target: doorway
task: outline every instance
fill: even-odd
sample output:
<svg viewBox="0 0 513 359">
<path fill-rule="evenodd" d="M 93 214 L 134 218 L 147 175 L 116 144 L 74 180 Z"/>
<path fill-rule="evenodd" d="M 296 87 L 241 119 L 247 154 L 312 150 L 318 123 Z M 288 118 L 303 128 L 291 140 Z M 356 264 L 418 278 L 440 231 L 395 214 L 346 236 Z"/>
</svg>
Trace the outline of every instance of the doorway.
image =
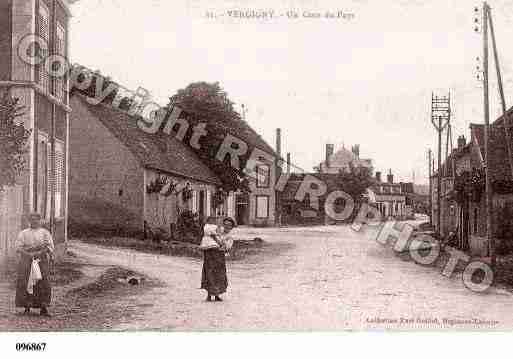
<svg viewBox="0 0 513 359">
<path fill-rule="evenodd" d="M 245 225 L 249 224 L 249 198 L 248 194 L 237 194 L 236 197 L 236 220 L 238 225 Z"/>
</svg>

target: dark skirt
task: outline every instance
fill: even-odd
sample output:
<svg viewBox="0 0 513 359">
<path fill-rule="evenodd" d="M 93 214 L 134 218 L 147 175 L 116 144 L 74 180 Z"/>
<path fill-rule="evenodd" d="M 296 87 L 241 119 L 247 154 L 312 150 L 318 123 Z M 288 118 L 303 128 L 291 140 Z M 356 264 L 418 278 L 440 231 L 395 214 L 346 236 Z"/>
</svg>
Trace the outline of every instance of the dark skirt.
<svg viewBox="0 0 513 359">
<path fill-rule="evenodd" d="M 225 253 L 217 249 L 204 250 L 204 258 L 201 284 L 201 288 L 206 290 L 209 295 L 219 295 L 226 292 L 228 284 L 226 269 L 226 264 Z"/>
<path fill-rule="evenodd" d="M 17 278 L 15 303 L 16 307 L 21 307 L 40 308 L 49 306 L 51 301 L 51 287 L 49 279 L 49 259 L 47 254 L 36 257 L 40 260 L 39 264 L 42 276 L 42 280 L 37 281 L 33 290 L 33 294 L 28 294 L 27 289 L 28 279 L 31 271 L 32 257 L 24 255 L 22 255 L 17 268 Z"/>
</svg>

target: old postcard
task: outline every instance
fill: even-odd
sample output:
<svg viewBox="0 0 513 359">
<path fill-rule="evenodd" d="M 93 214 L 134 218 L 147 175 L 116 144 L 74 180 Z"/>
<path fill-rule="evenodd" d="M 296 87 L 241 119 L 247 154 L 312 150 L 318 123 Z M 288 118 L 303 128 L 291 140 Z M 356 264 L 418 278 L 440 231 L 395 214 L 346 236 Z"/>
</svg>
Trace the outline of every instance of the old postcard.
<svg viewBox="0 0 513 359">
<path fill-rule="evenodd" d="M 513 329 L 513 176 L 513 66 L 513 2 L 504 0 L 470 1 L 263 0 L 0 0 L 0 332 L 235 332 L 416 331 L 500 331 Z M 16 351 L 46 351 L 45 342 L 18 341 Z"/>
</svg>

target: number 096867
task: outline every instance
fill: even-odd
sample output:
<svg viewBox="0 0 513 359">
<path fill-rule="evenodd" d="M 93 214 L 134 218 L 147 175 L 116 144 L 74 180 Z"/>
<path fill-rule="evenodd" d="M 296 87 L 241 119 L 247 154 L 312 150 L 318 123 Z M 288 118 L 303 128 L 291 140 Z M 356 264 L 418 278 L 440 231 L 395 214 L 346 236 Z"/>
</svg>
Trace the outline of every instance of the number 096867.
<svg viewBox="0 0 513 359">
<path fill-rule="evenodd" d="M 46 347 L 46 343 L 16 343 L 16 350 L 19 351 L 45 351 Z"/>
</svg>

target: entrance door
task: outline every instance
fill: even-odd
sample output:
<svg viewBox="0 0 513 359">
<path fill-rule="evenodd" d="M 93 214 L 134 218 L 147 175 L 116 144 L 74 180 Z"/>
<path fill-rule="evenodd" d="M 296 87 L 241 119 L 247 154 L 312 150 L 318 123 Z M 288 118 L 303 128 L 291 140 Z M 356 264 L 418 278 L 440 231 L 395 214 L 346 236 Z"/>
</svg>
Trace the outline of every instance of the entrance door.
<svg viewBox="0 0 513 359">
<path fill-rule="evenodd" d="M 469 214 L 470 210 L 469 209 L 469 202 L 465 201 L 462 207 L 461 236 L 461 242 L 462 250 L 465 251 L 469 250 L 469 226 L 470 228 Z"/>
<path fill-rule="evenodd" d="M 247 194 L 240 194 L 236 195 L 236 220 L 238 225 L 247 225 L 249 221 L 249 199 Z"/>
</svg>

